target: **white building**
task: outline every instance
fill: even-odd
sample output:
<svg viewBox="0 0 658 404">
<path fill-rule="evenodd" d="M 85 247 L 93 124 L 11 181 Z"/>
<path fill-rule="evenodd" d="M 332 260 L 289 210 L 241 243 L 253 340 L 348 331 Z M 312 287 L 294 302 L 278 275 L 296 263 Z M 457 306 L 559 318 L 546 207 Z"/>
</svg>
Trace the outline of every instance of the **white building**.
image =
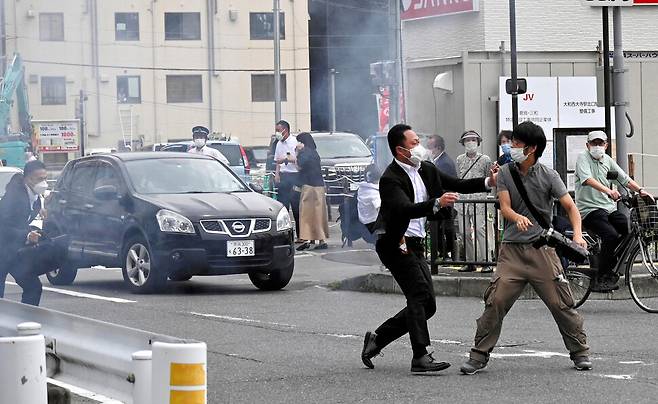
<svg viewBox="0 0 658 404">
<path fill-rule="evenodd" d="M 229 2 L 210 0 L 114 0 L 110 1 L 88 0 L 4 0 L 8 55 L 18 51 L 25 61 L 31 111 L 35 120 L 76 118 L 80 90 L 85 94 L 86 139 L 88 148 L 115 147 L 121 141 L 147 145 L 170 140 L 191 138 L 191 128 L 196 125 L 208 126 L 212 132 L 230 135 L 246 145 L 267 144 L 274 125 L 273 27 L 272 0 L 246 0 Z M 308 42 L 308 8 L 305 1 L 282 1 L 281 33 L 282 99 L 282 117 L 288 120 L 293 129 L 310 129 L 310 106 Z"/>
<path fill-rule="evenodd" d="M 496 155 L 496 133 L 509 125 L 501 121 L 499 112 L 509 108 L 507 99 L 500 97 L 500 77 L 509 76 L 509 9 L 507 0 L 462 0 L 442 1 L 404 0 L 407 17 L 424 17 L 423 12 L 444 15 L 403 21 L 403 51 L 408 120 L 419 132 L 440 134 L 445 137 L 449 152 L 453 157 L 463 152 L 456 140 L 465 129 L 475 129 L 483 135 L 485 153 Z M 566 136 L 581 135 L 589 128 L 604 126 L 602 118 L 594 121 L 583 113 L 582 126 L 566 122 L 565 102 L 557 105 L 563 95 L 558 92 L 559 86 L 570 83 L 568 77 L 594 77 L 603 55 L 596 50 L 602 37 L 601 8 L 585 6 L 578 0 L 555 0 L 544 2 L 516 0 L 517 24 L 518 71 L 520 77 L 552 77 L 554 84 L 550 80 L 534 79 L 548 83 L 555 93 L 549 95 L 555 99 L 554 133 L 547 133 L 556 157 L 556 168 L 564 170 L 567 160 L 565 150 L 573 153 L 575 145 L 582 148 L 582 138 L 566 144 Z M 629 141 L 628 151 L 632 153 L 658 154 L 658 139 L 654 135 L 658 130 L 658 114 L 654 113 L 658 100 L 658 26 L 658 6 L 633 7 L 623 8 L 623 47 L 626 52 L 628 112 L 634 124 L 635 134 Z M 646 158 L 638 162 L 636 178 L 653 187 L 658 187 L 658 178 L 644 175 L 649 165 L 658 168 L 658 158 Z M 578 78 L 577 82 L 589 104 L 596 99 L 595 80 Z M 452 92 L 433 88 L 434 79 L 442 72 L 442 83 L 452 85 Z M 610 47 L 612 51 L 612 11 L 610 11 Z M 530 94 L 541 90 L 537 88 L 528 88 Z M 598 108 L 595 115 L 602 117 Z"/>
</svg>

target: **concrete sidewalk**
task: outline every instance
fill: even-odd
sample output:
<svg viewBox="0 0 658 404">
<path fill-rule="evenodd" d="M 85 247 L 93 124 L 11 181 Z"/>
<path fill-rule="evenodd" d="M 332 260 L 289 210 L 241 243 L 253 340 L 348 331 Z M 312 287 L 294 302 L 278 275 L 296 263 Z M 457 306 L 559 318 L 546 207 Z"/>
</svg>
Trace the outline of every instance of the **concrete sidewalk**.
<svg viewBox="0 0 658 404">
<path fill-rule="evenodd" d="M 380 267 L 380 262 L 375 251 L 364 246 L 356 251 L 342 251 L 329 252 L 322 256 L 323 259 L 339 263 L 366 266 L 370 267 L 370 273 L 341 280 L 329 285 L 332 289 L 376 293 L 388 293 L 403 294 L 390 272 Z M 494 273 L 481 273 L 477 272 L 461 273 L 457 271 L 461 266 L 439 267 L 439 274 L 433 276 L 434 288 L 437 296 L 468 297 L 482 297 Z M 632 298 L 625 284 L 621 284 L 620 289 L 612 293 L 592 293 L 589 298 L 593 300 L 619 300 Z M 520 299 L 537 299 L 538 297 L 531 287 L 527 285 Z"/>
</svg>

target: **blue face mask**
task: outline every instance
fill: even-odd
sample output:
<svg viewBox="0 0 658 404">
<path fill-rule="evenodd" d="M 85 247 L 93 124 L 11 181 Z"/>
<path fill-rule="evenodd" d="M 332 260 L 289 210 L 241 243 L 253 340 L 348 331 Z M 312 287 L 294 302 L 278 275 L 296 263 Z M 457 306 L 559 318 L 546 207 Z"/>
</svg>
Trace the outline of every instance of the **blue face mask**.
<svg viewBox="0 0 658 404">
<path fill-rule="evenodd" d="M 503 144 L 501 145 L 501 149 L 502 153 L 506 156 L 510 156 L 511 148 L 511 144 L 507 143 L 508 144 Z"/>
</svg>

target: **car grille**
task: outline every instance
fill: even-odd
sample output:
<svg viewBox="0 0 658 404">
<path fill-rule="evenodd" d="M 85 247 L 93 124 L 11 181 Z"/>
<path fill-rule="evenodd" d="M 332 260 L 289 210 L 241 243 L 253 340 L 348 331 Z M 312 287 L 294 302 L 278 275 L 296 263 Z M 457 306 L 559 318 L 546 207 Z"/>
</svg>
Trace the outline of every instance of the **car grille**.
<svg viewBox="0 0 658 404">
<path fill-rule="evenodd" d="M 267 218 L 249 218 L 247 219 L 225 219 L 203 220 L 199 221 L 201 226 L 207 233 L 225 234 L 234 237 L 247 237 L 253 234 L 261 233 L 269 231 L 271 228 L 271 219 Z"/>
<path fill-rule="evenodd" d="M 331 181 L 340 180 L 346 177 L 355 182 L 361 182 L 365 181 L 365 171 L 368 165 L 358 164 L 353 165 L 337 165 L 333 167 L 324 167 L 324 177 L 325 181 Z"/>
</svg>

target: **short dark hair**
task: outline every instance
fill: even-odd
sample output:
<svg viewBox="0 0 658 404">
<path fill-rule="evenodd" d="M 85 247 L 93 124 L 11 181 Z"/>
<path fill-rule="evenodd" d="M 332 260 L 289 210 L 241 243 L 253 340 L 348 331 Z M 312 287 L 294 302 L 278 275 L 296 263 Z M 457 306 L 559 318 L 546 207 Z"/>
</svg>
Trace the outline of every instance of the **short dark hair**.
<svg viewBox="0 0 658 404">
<path fill-rule="evenodd" d="M 394 157 L 396 154 L 395 150 L 397 146 L 401 146 L 405 138 L 404 134 L 407 130 L 411 130 L 412 128 L 411 126 L 404 124 L 395 124 L 389 131 L 387 137 L 389 147 Z"/>
<path fill-rule="evenodd" d="M 41 169 L 45 170 L 46 168 L 45 164 L 42 161 L 38 160 L 35 160 L 28 162 L 25 164 L 23 172 L 25 177 L 29 176 L 36 171 Z"/>
<path fill-rule="evenodd" d="M 443 137 L 439 135 L 433 135 L 429 138 L 434 140 L 435 144 L 436 147 L 441 150 L 445 150 L 445 141 Z"/>
<path fill-rule="evenodd" d="M 517 128 L 513 130 L 512 139 L 515 139 L 521 142 L 526 146 L 536 146 L 535 157 L 538 160 L 542 155 L 546 147 L 546 138 L 543 129 L 539 126 L 530 121 L 525 121 L 517 126 Z"/>
<path fill-rule="evenodd" d="M 512 139 L 513 132 L 509 130 L 501 130 L 498 136 L 498 145 L 502 144 L 501 143 L 503 138 L 506 138 L 510 140 Z"/>
<path fill-rule="evenodd" d="M 290 131 L 290 126 L 288 122 L 284 120 L 279 120 L 276 125 L 279 125 L 286 129 L 289 133 Z"/>
</svg>

